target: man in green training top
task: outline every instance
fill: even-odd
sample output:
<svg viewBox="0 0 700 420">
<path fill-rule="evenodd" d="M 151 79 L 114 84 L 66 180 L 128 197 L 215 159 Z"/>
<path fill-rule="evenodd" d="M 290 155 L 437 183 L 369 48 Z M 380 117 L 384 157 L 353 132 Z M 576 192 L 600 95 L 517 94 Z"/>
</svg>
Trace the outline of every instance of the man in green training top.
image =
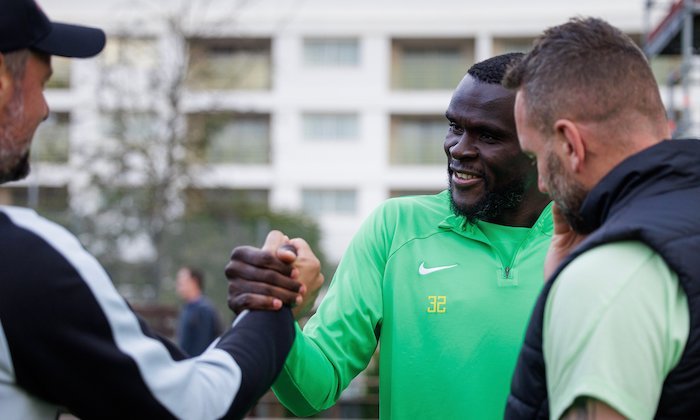
<svg viewBox="0 0 700 420">
<path fill-rule="evenodd" d="M 380 342 L 380 414 L 382 418 L 470 418 L 491 419 L 502 418 L 510 380 L 531 308 L 542 286 L 544 257 L 550 241 L 552 226 L 549 198 L 538 191 L 536 167 L 519 147 L 514 118 L 514 93 L 499 85 L 510 62 L 520 59 L 520 54 L 506 54 L 475 64 L 457 87 L 446 113 L 449 125 L 444 144 L 448 162 L 449 189 L 436 195 L 388 199 L 365 221 L 347 249 L 322 304 L 297 337 L 284 368 L 273 388 L 280 401 L 297 415 L 310 415 L 332 406 L 352 379 L 365 368 Z M 275 270 L 279 262 L 253 247 L 235 249 L 227 271 L 230 282 L 229 304 L 235 311 L 251 305 L 261 308 L 276 308 L 282 301 L 264 295 L 278 292 Z"/>
</svg>

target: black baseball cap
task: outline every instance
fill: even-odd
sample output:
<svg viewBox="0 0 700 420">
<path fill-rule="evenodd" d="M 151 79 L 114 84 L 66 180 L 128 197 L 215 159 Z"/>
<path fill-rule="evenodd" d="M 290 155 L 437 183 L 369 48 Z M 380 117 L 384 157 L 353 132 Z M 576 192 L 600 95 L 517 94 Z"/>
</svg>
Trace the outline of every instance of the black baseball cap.
<svg viewBox="0 0 700 420">
<path fill-rule="evenodd" d="M 5 53 L 27 48 L 52 55 L 81 58 L 91 57 L 99 53 L 105 45 L 105 33 L 100 29 L 62 23 L 51 22 L 34 0 L 0 0 L 0 52 Z"/>
</svg>

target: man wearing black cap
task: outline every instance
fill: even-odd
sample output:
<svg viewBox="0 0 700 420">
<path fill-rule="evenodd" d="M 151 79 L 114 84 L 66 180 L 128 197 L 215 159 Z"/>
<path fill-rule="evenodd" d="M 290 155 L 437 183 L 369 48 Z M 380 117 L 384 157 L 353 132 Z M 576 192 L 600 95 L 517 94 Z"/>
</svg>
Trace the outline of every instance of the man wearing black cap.
<svg viewBox="0 0 700 420">
<path fill-rule="evenodd" d="M 203 418 L 242 417 L 250 407 L 269 387 L 281 368 L 294 336 L 292 316 L 288 308 L 278 312 L 250 312 L 238 317 L 235 324 L 199 357 L 190 358 L 168 341 L 158 338 L 130 309 L 114 288 L 108 276 L 98 262 L 82 248 L 74 235 L 27 209 L 0 206 L 0 418 L 53 419 L 64 408 L 82 418 Z M 29 152 L 32 136 L 38 125 L 49 114 L 42 88 L 51 75 L 51 56 L 88 57 L 96 55 L 104 48 L 105 34 L 98 29 L 50 22 L 33 0 L 0 0 L 0 183 L 23 178 L 29 171 Z M 272 234 L 265 245 L 275 250 L 285 238 L 280 234 Z M 287 255 L 290 264 L 295 257 Z"/>
<path fill-rule="evenodd" d="M 50 22 L 34 2 L 28 1 L 9 0 L 0 5 L 0 97 L 0 105 L 3 111 L 0 117 L 0 183 L 20 179 L 27 175 L 29 171 L 28 157 L 31 139 L 38 124 L 47 117 L 48 108 L 43 95 L 43 86 L 51 75 L 50 55 L 85 58 L 93 56 L 101 51 L 105 43 L 105 34 L 99 29 Z"/>
</svg>

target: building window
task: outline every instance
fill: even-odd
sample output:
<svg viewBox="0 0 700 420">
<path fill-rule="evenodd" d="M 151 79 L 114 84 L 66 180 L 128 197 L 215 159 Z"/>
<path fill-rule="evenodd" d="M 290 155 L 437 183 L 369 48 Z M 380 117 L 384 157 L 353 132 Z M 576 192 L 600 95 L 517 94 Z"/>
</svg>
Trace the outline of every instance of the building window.
<svg viewBox="0 0 700 420">
<path fill-rule="evenodd" d="M 316 215 L 327 214 L 333 214 L 346 215 L 355 213 L 356 209 L 356 191 L 350 190 L 304 189 L 302 192 L 302 206 L 305 213 Z"/>
<path fill-rule="evenodd" d="M 150 112 L 142 112 L 126 110 L 116 110 L 111 112 L 103 114 L 100 121 L 103 134 L 110 139 L 118 139 L 130 144 L 142 144 L 150 142 L 158 136 L 158 123 L 156 115 Z"/>
<path fill-rule="evenodd" d="M 151 69 L 157 67 L 159 56 L 156 41 L 151 38 L 110 37 L 105 46 L 104 50 L 99 56 L 105 65 L 110 66 L 117 66 L 121 65 L 134 68 Z"/>
<path fill-rule="evenodd" d="M 357 114 L 347 113 L 305 113 L 303 116 L 303 137 L 308 140 L 349 140 L 358 138 L 358 118 Z"/>
<path fill-rule="evenodd" d="M 70 143 L 70 114 L 62 112 L 52 112 L 47 119 L 38 128 L 32 142 L 32 158 L 38 162 L 64 163 L 68 162 Z"/>
<path fill-rule="evenodd" d="M 270 163 L 270 116 L 265 114 L 206 113 L 208 114 L 194 114 L 189 117 L 188 124 L 188 140 L 191 146 L 192 159 L 197 162 L 212 163 L 265 164 Z"/>
<path fill-rule="evenodd" d="M 69 196 L 67 187 L 51 187 L 32 185 L 24 187 L 0 187 L 0 205 L 12 205 L 33 208 L 41 215 L 59 223 L 63 225 L 68 225 L 71 221 L 72 214 L 69 208 Z"/>
<path fill-rule="evenodd" d="M 51 56 L 51 64 L 53 72 L 52 75 L 46 84 L 46 88 L 51 89 L 67 89 L 71 87 L 71 60 L 68 58 L 57 56 Z"/>
<path fill-rule="evenodd" d="M 247 207 L 269 209 L 269 190 L 263 189 L 247 189 L 201 188 L 195 189 L 193 188 L 186 191 L 186 213 L 191 216 L 200 215 L 207 215 L 225 219 L 232 216 L 236 211 Z"/>
<path fill-rule="evenodd" d="M 650 65 L 657 82 L 661 86 L 673 86 L 679 84 L 681 72 L 682 56 L 674 56 L 658 55 L 650 59 Z"/>
<path fill-rule="evenodd" d="M 336 39 L 308 38 L 304 40 L 303 50 L 304 52 L 304 63 L 308 66 L 337 66 L 342 67 L 357 66 L 359 63 L 359 44 L 357 39 Z"/>
<path fill-rule="evenodd" d="M 235 39 L 195 39 L 190 41 L 190 53 L 187 80 L 187 86 L 193 89 L 207 89 L 211 90 L 222 89 L 267 90 L 271 88 L 271 41 L 266 39 L 233 38 Z"/>
<path fill-rule="evenodd" d="M 449 124 L 443 116 L 392 115 L 391 122 L 390 163 L 394 165 L 429 165 L 444 164 L 446 160 L 443 145 Z"/>
<path fill-rule="evenodd" d="M 531 50 L 533 46 L 534 38 L 530 37 L 514 37 L 510 38 L 494 38 L 493 45 L 493 55 L 499 55 L 507 53 L 516 52 L 526 53 Z"/>
<path fill-rule="evenodd" d="M 467 69 L 474 61 L 474 50 L 473 41 L 464 39 L 454 40 L 418 40 L 396 39 L 392 41 L 392 70 L 391 85 L 393 89 L 404 90 L 453 90 L 466 73 Z"/>
</svg>

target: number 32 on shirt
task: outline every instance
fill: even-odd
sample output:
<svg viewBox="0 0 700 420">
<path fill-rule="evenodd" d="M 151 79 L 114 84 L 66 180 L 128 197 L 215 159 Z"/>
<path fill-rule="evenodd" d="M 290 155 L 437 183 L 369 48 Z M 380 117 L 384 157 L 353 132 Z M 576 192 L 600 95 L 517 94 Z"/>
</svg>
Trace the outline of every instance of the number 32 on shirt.
<svg viewBox="0 0 700 420">
<path fill-rule="evenodd" d="M 446 313 L 446 296 L 442 295 L 429 295 L 428 298 L 429 306 L 428 304 L 427 311 L 429 313 Z"/>
</svg>

